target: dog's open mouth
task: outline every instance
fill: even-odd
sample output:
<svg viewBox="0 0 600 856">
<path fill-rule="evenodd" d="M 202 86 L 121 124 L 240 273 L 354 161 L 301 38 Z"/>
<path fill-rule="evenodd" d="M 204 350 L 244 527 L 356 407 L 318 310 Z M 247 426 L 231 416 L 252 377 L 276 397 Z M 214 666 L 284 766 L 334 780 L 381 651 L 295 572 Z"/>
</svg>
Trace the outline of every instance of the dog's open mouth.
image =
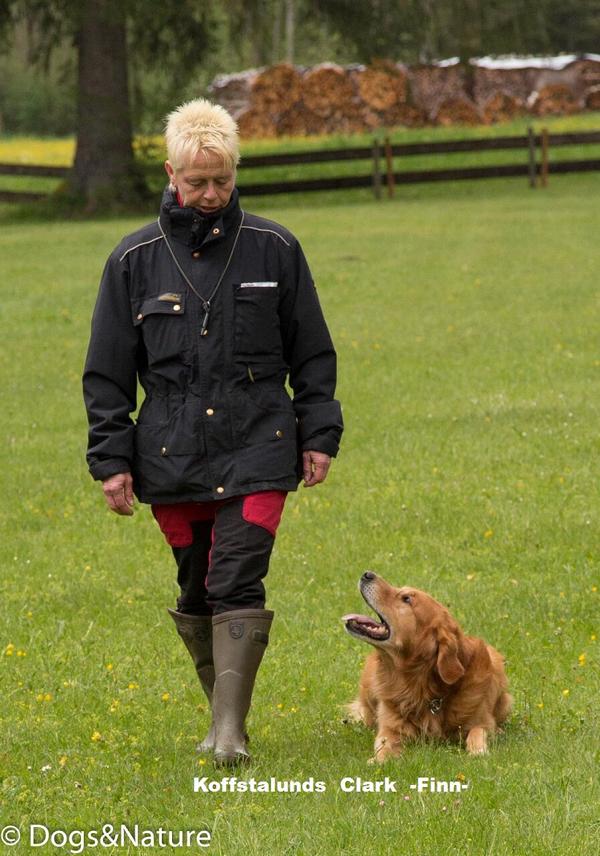
<svg viewBox="0 0 600 856">
<path fill-rule="evenodd" d="M 390 628 L 383 618 L 378 613 L 378 616 L 382 621 L 378 622 L 367 616 L 356 614 L 350 614 L 342 617 L 342 620 L 345 624 L 346 630 L 350 633 L 359 636 L 372 639 L 376 641 L 386 641 L 390 636 Z"/>
</svg>

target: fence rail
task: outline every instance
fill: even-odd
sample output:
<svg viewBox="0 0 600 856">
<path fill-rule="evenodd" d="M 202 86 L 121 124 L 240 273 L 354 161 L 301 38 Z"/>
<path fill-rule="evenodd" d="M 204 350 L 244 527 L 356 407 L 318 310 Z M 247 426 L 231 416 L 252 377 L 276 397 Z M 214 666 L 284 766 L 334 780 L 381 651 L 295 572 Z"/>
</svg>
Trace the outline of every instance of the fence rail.
<svg viewBox="0 0 600 856">
<path fill-rule="evenodd" d="M 554 134 L 543 132 L 535 135 L 531 130 L 527 136 L 506 136 L 494 138 L 399 144 L 375 140 L 372 146 L 249 156 L 243 159 L 239 172 L 241 180 L 239 187 L 241 193 L 248 196 L 372 187 L 377 197 L 381 194 L 382 176 L 386 178 L 388 191 L 391 195 L 396 184 L 410 184 L 422 182 L 448 181 L 527 176 L 533 185 L 540 175 L 544 184 L 548 173 L 559 174 L 600 170 L 600 159 L 567 160 L 549 163 L 548 149 L 566 146 L 600 144 L 600 131 Z M 524 150 L 525 156 L 521 163 L 410 171 L 394 171 L 393 159 L 415 156 L 497 151 L 503 150 Z M 284 181 L 253 183 L 244 181 L 246 171 L 256 168 L 354 161 L 371 161 L 372 166 L 370 174 Z M 0 175 L 65 178 L 69 171 L 68 167 L 0 163 Z M 47 197 L 47 192 L 0 190 L 0 201 L 17 202 L 35 201 Z M 382 172 L 380 168 L 380 161 L 385 161 L 387 167 Z M 537 152 L 541 152 L 540 163 L 537 162 Z"/>
</svg>

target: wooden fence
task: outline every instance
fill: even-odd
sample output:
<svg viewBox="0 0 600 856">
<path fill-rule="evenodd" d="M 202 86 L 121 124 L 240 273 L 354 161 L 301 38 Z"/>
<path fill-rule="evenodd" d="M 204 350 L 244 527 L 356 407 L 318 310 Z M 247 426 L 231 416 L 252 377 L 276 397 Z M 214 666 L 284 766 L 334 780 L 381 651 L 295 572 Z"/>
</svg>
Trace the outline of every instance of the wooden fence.
<svg viewBox="0 0 600 856">
<path fill-rule="evenodd" d="M 536 134 L 530 129 L 527 136 L 508 136 L 495 138 L 400 144 L 392 144 L 387 140 L 375 140 L 372 146 L 252 156 L 245 157 L 238 173 L 240 194 L 246 196 L 372 187 L 375 196 L 380 198 L 384 181 L 391 196 L 396 185 L 424 182 L 466 180 L 525 176 L 532 187 L 547 183 L 548 175 L 600 170 L 600 159 L 586 159 L 550 161 L 549 151 L 557 147 L 600 144 L 600 131 L 574 133 L 550 134 L 546 131 Z M 455 153 L 477 153 L 504 150 L 519 150 L 525 153 L 519 163 L 422 170 L 394 170 L 394 161 L 419 155 L 445 155 Z M 334 177 L 288 180 L 253 183 L 244 180 L 247 172 L 254 168 L 262 168 L 340 162 L 369 161 L 370 173 Z M 0 175 L 65 178 L 69 168 L 13 164 L 0 164 Z M 42 199 L 49 194 L 21 191 L 0 191 L 0 201 L 23 202 Z"/>
</svg>

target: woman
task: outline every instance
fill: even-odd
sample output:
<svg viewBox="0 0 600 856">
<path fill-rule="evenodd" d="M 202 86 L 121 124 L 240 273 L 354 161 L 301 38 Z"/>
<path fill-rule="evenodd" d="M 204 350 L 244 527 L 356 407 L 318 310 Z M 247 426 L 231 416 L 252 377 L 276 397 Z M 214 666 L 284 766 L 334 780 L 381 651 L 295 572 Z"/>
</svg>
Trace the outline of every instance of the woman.
<svg viewBox="0 0 600 856">
<path fill-rule="evenodd" d="M 84 394 L 90 427 L 87 459 L 92 477 L 102 482 L 106 503 L 119 515 L 133 514 L 133 496 L 150 505 L 176 559 L 180 592 L 176 610 L 169 610 L 192 658 L 212 710 L 212 726 L 200 749 L 213 750 L 217 764 L 230 764 L 249 758 L 244 725 L 256 676 L 267 643 L 273 612 L 265 609 L 264 579 L 287 492 L 297 488 L 301 473 L 308 488 L 324 480 L 342 434 L 341 406 L 335 401 L 336 357 L 306 261 L 296 238 L 279 225 L 241 210 L 235 185 L 239 153 L 236 123 L 224 109 L 200 98 L 182 105 L 169 115 L 166 129 L 168 185 L 157 220 L 124 239 L 110 256 L 103 275 L 95 309 L 84 377 Z M 132 422 L 138 381 L 146 394 L 136 423 Z M 285 390 L 286 377 L 294 393 L 292 401 Z"/>
</svg>

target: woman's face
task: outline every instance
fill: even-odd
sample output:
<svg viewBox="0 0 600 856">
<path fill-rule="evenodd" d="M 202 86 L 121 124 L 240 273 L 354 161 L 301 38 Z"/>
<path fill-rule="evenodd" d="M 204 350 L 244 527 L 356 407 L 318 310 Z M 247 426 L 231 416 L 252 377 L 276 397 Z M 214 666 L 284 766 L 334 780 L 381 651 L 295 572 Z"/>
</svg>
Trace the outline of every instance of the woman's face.
<svg viewBox="0 0 600 856">
<path fill-rule="evenodd" d="M 224 166 L 223 159 L 219 153 L 210 149 L 201 149 L 193 160 L 187 166 L 174 169 L 168 160 L 165 164 L 166 170 L 172 184 L 178 191 L 184 207 L 194 207 L 204 214 L 214 213 L 227 205 L 231 197 L 235 184 L 236 171 Z"/>
</svg>

